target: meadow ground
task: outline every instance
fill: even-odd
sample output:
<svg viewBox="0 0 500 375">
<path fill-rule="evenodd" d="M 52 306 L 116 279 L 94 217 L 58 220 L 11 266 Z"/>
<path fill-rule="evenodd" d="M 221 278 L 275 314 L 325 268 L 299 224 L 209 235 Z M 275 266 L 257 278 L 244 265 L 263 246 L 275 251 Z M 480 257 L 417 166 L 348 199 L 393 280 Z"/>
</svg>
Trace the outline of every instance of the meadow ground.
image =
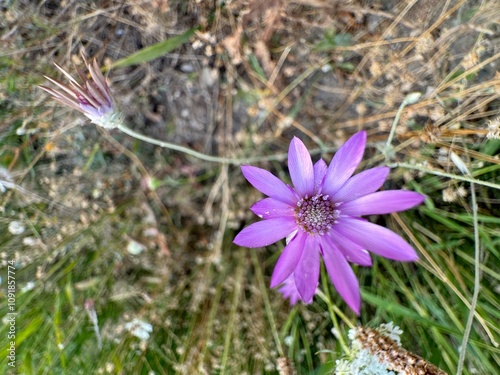
<svg viewBox="0 0 500 375">
<path fill-rule="evenodd" d="M 500 73 L 500 5 L 497 1 L 373 0 L 246 0 L 221 1 L 167 0 L 144 1 L 4 0 L 0 4 L 0 231 L 1 285 L 0 372 L 11 374 L 275 374 L 285 357 L 296 374 L 332 374 L 336 360 L 346 356 L 347 331 L 358 324 L 372 328 L 391 321 L 403 330 L 402 346 L 451 374 L 496 374 L 500 365 L 500 282 L 499 267 L 500 245 Z M 310 305 L 292 306 L 268 285 L 272 271 L 285 241 L 255 250 L 233 245 L 233 238 L 243 227 L 258 220 L 248 208 L 263 195 L 249 185 L 236 164 L 210 162 L 143 142 L 116 130 L 107 131 L 93 125 L 81 114 L 57 103 L 37 86 L 50 85 L 43 75 L 65 80 L 53 62 L 75 74 L 73 64 L 82 68 L 81 51 L 104 66 L 114 95 L 129 127 L 154 139 L 172 142 L 206 154 L 249 161 L 289 182 L 286 154 L 292 136 L 300 137 L 315 155 L 328 161 L 349 136 L 362 129 L 368 132 L 368 146 L 360 169 L 388 164 L 392 169 L 383 189 L 409 189 L 427 195 L 425 204 L 406 212 L 368 218 L 402 235 L 417 251 L 421 259 L 415 263 L 398 263 L 373 255 L 373 268 L 353 266 L 361 287 L 363 304 L 358 318 L 340 298 L 322 269 L 321 292 Z M 386 147 L 395 117 L 397 122 L 391 148 Z M 418 100 L 403 101 L 412 93 L 420 93 Z M 9 358 L 12 339 L 15 343 L 15 359 Z"/>
</svg>

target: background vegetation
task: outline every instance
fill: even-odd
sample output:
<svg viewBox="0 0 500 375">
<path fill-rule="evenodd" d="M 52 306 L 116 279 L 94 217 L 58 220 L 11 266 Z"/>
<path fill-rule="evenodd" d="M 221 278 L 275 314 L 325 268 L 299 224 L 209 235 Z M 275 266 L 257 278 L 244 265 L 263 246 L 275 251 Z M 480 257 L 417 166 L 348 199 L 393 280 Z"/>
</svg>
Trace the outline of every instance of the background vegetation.
<svg viewBox="0 0 500 375">
<path fill-rule="evenodd" d="M 9 372 L 6 358 L 8 326 L 4 318 L 0 331 L 0 368 L 7 373 L 40 374 L 277 374 L 277 358 L 288 357 L 298 374 L 328 374 L 343 354 L 338 336 L 345 338 L 350 325 L 376 326 L 390 320 L 403 329 L 402 345 L 450 373 L 456 373 L 460 347 L 470 309 L 476 271 L 480 271 L 481 287 L 465 360 L 464 374 L 496 374 L 499 367 L 499 255 L 500 243 L 499 140 L 485 137 L 498 134 L 500 99 L 500 4 L 496 1 L 372 0 L 325 0 L 141 1 L 8 0 L 0 3 L 0 166 L 0 181 L 6 190 L 0 197 L 1 312 L 6 312 L 6 262 L 15 260 L 17 291 L 17 368 Z M 370 218 L 405 236 L 422 257 L 416 264 L 402 264 L 374 256 L 374 268 L 357 267 L 364 301 L 360 318 L 354 316 L 326 279 L 322 283 L 325 299 L 316 297 L 313 304 L 291 307 L 268 284 L 283 243 L 256 250 L 236 247 L 231 240 L 242 227 L 256 220 L 248 208 L 262 196 L 245 181 L 237 166 L 209 163 L 139 142 L 121 133 L 98 130 L 80 114 L 58 105 L 36 86 L 45 83 L 44 75 L 62 79 L 53 61 L 73 72 L 72 63 L 81 66 L 80 50 L 110 69 L 109 82 L 130 128 L 155 138 L 167 140 L 210 154 L 236 158 L 278 155 L 271 161 L 257 163 L 287 180 L 285 153 L 294 134 L 329 162 L 333 151 L 357 130 L 366 129 L 370 138 L 362 168 L 388 163 L 382 151 L 398 108 L 408 93 L 419 92 L 422 98 L 402 111 L 389 161 L 394 167 L 384 188 L 408 188 L 428 195 L 425 205 L 398 215 Z M 474 225 L 471 186 L 451 159 L 452 152 L 462 159 L 476 182 L 478 224 Z M 141 341 L 127 324 L 135 318 L 153 326 L 149 338 Z M 91 320 L 93 311 L 98 320 L 98 334 Z M 475 261 L 475 245 L 480 251 L 479 263 Z"/>
</svg>

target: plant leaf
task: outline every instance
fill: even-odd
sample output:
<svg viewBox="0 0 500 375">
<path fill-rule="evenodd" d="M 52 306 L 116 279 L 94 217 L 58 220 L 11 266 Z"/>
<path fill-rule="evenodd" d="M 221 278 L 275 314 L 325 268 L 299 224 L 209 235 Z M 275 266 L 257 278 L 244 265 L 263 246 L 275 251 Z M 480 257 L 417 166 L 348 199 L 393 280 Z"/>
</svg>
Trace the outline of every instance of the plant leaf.
<svg viewBox="0 0 500 375">
<path fill-rule="evenodd" d="M 165 40 L 142 49 L 128 56 L 113 63 L 110 68 L 130 66 L 132 65 L 144 63 L 166 54 L 174 50 L 188 41 L 198 28 L 192 28 L 182 34 Z"/>
</svg>

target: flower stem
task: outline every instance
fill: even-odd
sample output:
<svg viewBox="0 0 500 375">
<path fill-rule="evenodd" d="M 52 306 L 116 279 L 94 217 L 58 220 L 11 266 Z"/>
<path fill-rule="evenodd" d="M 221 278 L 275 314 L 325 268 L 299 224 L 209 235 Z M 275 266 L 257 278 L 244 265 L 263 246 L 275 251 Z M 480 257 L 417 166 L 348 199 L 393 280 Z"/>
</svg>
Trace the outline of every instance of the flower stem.
<svg viewBox="0 0 500 375">
<path fill-rule="evenodd" d="M 350 350 L 342 334 L 341 328 L 337 318 L 337 313 L 342 319 L 351 329 L 355 327 L 353 323 L 349 321 L 345 315 L 341 313 L 337 307 L 333 305 L 330 298 L 322 291 L 318 289 L 317 295 L 327 304 L 330 316 L 333 322 L 334 328 L 337 333 L 335 336 L 338 340 L 342 349 L 345 354 L 349 354 Z"/>
<path fill-rule="evenodd" d="M 263 161 L 278 160 L 286 159 L 286 154 L 279 154 L 261 157 L 243 158 L 228 158 L 209 155 L 193 150 L 187 147 L 164 141 L 158 140 L 136 132 L 123 124 L 119 124 L 116 128 L 128 135 L 136 139 L 164 148 L 177 151 L 194 157 L 203 160 L 216 163 L 239 165 Z"/>
</svg>

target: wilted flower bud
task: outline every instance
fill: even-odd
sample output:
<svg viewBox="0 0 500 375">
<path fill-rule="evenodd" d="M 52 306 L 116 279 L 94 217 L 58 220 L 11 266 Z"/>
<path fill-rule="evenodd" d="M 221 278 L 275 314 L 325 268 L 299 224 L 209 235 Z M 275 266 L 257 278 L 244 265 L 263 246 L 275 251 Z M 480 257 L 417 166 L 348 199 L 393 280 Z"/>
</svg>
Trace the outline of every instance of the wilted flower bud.
<svg viewBox="0 0 500 375">
<path fill-rule="evenodd" d="M 54 63 L 57 68 L 69 79 L 69 85 L 64 84 L 46 76 L 44 77 L 58 86 L 62 90 L 57 90 L 44 86 L 38 86 L 52 95 L 55 99 L 68 106 L 81 112 L 90 119 L 92 123 L 107 129 L 113 129 L 123 123 L 123 114 L 119 111 L 117 107 L 105 78 L 101 72 L 95 58 L 92 64 L 87 62 L 84 57 L 85 64 L 88 70 L 90 77 L 77 68 L 76 69 L 82 81 L 81 84 L 62 68 L 58 65 Z"/>
</svg>

